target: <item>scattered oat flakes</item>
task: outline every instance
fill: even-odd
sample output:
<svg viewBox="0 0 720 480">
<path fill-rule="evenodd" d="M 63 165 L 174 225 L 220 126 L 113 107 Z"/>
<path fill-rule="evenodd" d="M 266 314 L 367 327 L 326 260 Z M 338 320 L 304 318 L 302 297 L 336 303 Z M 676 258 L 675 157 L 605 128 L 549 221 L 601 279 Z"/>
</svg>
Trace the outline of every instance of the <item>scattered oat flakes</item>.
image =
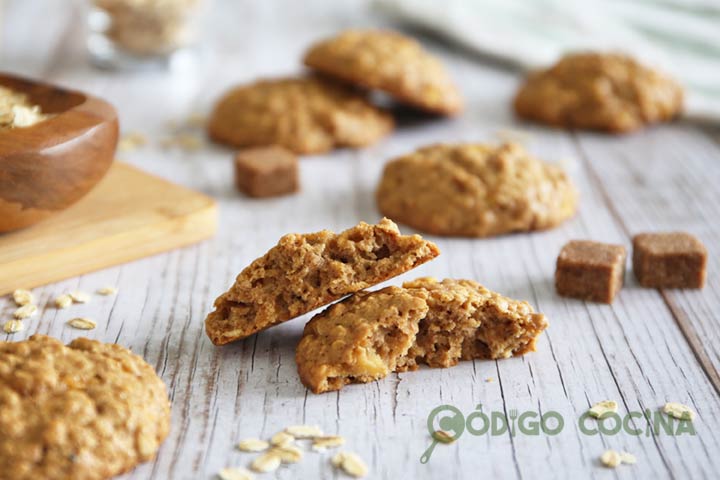
<svg viewBox="0 0 720 480">
<path fill-rule="evenodd" d="M 285 432 L 293 436 L 293 437 L 301 439 L 306 438 L 312 438 L 319 437 L 323 436 L 323 432 L 320 428 L 316 426 L 304 425 L 296 425 L 285 428 Z"/>
<path fill-rule="evenodd" d="M 278 468 L 281 462 L 281 458 L 277 454 L 272 451 L 270 451 L 259 456 L 252 462 L 251 467 L 254 471 L 261 473 L 265 473 L 274 471 Z"/>
<path fill-rule="evenodd" d="M 34 297 L 30 291 L 23 289 L 16 289 L 12 294 L 14 302 L 19 306 L 23 306 L 34 303 Z"/>
<path fill-rule="evenodd" d="M 20 320 L 9 320 L 4 323 L 3 328 L 4 332 L 8 334 L 16 333 L 22 331 L 24 328 L 24 323 Z"/>
<path fill-rule="evenodd" d="M 96 328 L 97 325 L 95 321 L 87 318 L 77 317 L 79 318 L 74 318 L 68 321 L 67 324 L 76 329 L 89 330 Z"/>
<path fill-rule="evenodd" d="M 285 432 L 278 432 L 270 438 L 270 443 L 274 446 L 284 447 L 293 443 L 296 438 Z"/>
<path fill-rule="evenodd" d="M 187 126 L 195 128 L 202 128 L 206 126 L 207 120 L 207 116 L 200 112 L 192 112 L 187 118 L 185 122 Z"/>
<path fill-rule="evenodd" d="M 294 445 L 289 445 L 287 446 L 279 447 L 275 447 L 270 451 L 276 455 L 280 458 L 282 463 L 296 463 L 300 461 L 303 457 L 303 453 L 301 449 Z"/>
<path fill-rule="evenodd" d="M 237 448 L 242 451 L 247 452 L 260 452 L 265 450 L 269 448 L 269 443 L 265 441 L 253 438 L 243 440 L 238 443 Z"/>
<path fill-rule="evenodd" d="M 54 302 L 57 308 L 62 309 L 68 308 L 73 302 L 73 300 L 71 296 L 67 294 L 63 294 L 55 298 Z"/>
<path fill-rule="evenodd" d="M 230 468 L 225 468 L 218 473 L 219 480 L 253 480 L 254 478 L 251 472 L 241 467 L 232 467 Z"/>
<path fill-rule="evenodd" d="M 601 401 L 593 405 L 588 411 L 589 415 L 595 418 L 604 418 L 605 415 L 609 413 L 616 413 L 618 408 L 618 404 L 614 401 L 610 400 L 604 400 L 606 401 Z"/>
<path fill-rule="evenodd" d="M 366 476 L 368 473 L 368 468 L 366 465 L 358 455 L 354 453 L 346 451 L 341 451 L 334 456 L 331 460 L 331 463 L 336 467 L 341 468 L 348 474 L 358 478 Z"/>
<path fill-rule="evenodd" d="M 22 306 L 15 310 L 13 314 L 14 318 L 20 320 L 34 316 L 38 310 L 37 306 L 30 304 Z"/>
<path fill-rule="evenodd" d="M 340 436 L 325 436 L 321 437 L 315 437 L 311 448 L 315 451 L 322 452 L 326 451 L 329 448 L 333 448 L 341 446 L 345 444 L 345 439 Z"/>
<path fill-rule="evenodd" d="M 678 419 L 685 419 L 694 420 L 695 416 L 695 412 L 687 406 L 683 404 L 675 402 L 668 402 L 663 407 L 662 411 L 668 415 Z"/>
<path fill-rule="evenodd" d="M 601 455 L 600 460 L 605 467 L 614 468 L 618 466 L 622 463 L 622 458 L 620 453 L 614 450 L 607 450 Z"/>
<path fill-rule="evenodd" d="M 79 291 L 74 291 L 69 294 L 74 303 L 88 303 L 90 300 L 90 295 L 85 292 Z"/>
<path fill-rule="evenodd" d="M 636 463 L 637 461 L 636 457 L 633 454 L 623 451 L 619 453 L 623 464 L 627 464 L 631 465 Z"/>
<path fill-rule="evenodd" d="M 526 145 L 532 138 L 532 134 L 529 132 L 521 130 L 508 128 L 504 128 L 499 130 L 495 134 L 495 136 L 502 141 L 507 142 L 512 142 L 521 144 Z"/>
<path fill-rule="evenodd" d="M 106 296 L 115 295 L 118 291 L 119 290 L 115 287 L 106 286 L 101 288 L 96 291 L 100 295 Z"/>
<path fill-rule="evenodd" d="M 147 144 L 147 138 L 143 134 L 136 132 L 130 132 L 123 136 L 118 143 L 118 150 L 123 151 L 131 151 L 143 146 Z"/>
<path fill-rule="evenodd" d="M 453 442 L 455 439 L 448 433 L 442 430 L 438 430 L 434 432 L 433 437 L 434 438 L 439 441 L 439 442 L 448 444 Z"/>
</svg>

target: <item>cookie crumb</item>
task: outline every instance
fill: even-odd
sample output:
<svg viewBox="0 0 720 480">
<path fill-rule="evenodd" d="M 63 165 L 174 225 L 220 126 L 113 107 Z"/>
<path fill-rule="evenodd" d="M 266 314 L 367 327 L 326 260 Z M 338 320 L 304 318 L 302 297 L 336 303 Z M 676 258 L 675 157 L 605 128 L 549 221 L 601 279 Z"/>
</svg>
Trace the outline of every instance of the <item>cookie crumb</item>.
<svg viewBox="0 0 720 480">
<path fill-rule="evenodd" d="M 302 439 L 309 438 L 322 437 L 323 433 L 321 429 L 316 426 L 304 425 L 298 425 L 294 426 L 290 426 L 285 429 L 286 433 L 296 438 Z"/>
<path fill-rule="evenodd" d="M 27 304 L 22 306 L 15 310 L 13 314 L 14 318 L 20 320 L 34 316 L 38 310 L 37 306 L 31 304 Z"/>
<path fill-rule="evenodd" d="M 21 331 L 25 328 L 22 320 L 9 320 L 4 323 L 3 327 L 3 331 L 8 334 L 16 333 Z"/>
<path fill-rule="evenodd" d="M 114 287 L 107 286 L 105 287 L 98 289 L 96 293 L 100 295 L 107 296 L 113 295 L 117 294 L 118 290 L 116 287 Z"/>
<path fill-rule="evenodd" d="M 603 465 L 609 468 L 615 468 L 622 463 L 622 458 L 620 453 L 614 450 L 607 450 L 601 455 L 600 460 Z"/>
<path fill-rule="evenodd" d="M 253 438 L 240 441 L 237 446 L 238 449 L 245 452 L 260 452 L 269 449 L 269 443 L 265 441 Z"/>
<path fill-rule="evenodd" d="M 666 414 L 677 419 L 685 420 L 689 420 L 693 421 L 695 417 L 695 412 L 687 406 L 683 404 L 675 402 L 667 402 L 663 407 L 662 411 Z"/>
<path fill-rule="evenodd" d="M 251 472 L 241 467 L 231 467 L 222 469 L 217 475 L 220 480 L 253 480 L 254 478 Z"/>
<path fill-rule="evenodd" d="M 56 307 L 60 309 L 64 309 L 69 307 L 73 302 L 73 300 L 71 296 L 67 294 L 63 294 L 55 298 L 54 302 Z"/>
<path fill-rule="evenodd" d="M 87 330 L 91 330 L 97 327 L 96 322 L 92 320 L 87 318 L 78 317 L 70 320 L 66 323 L 70 326 L 77 329 Z"/>
<path fill-rule="evenodd" d="M 258 456 L 251 464 L 251 469 L 259 473 L 264 473 L 271 472 L 275 470 L 279 467 L 281 462 L 281 458 L 277 454 L 271 451 Z"/>
<path fill-rule="evenodd" d="M 34 297 L 30 291 L 23 289 L 16 289 L 12 295 L 13 299 L 17 306 L 23 306 L 34 303 Z"/>
<path fill-rule="evenodd" d="M 332 465 L 338 468 L 342 468 L 346 473 L 357 478 L 365 477 L 368 473 L 368 468 L 366 465 L 358 455 L 354 453 L 346 451 L 341 451 L 334 456 L 331 460 Z"/>
<path fill-rule="evenodd" d="M 597 403 L 592 406 L 588 411 L 589 415 L 595 418 L 604 418 L 605 415 L 609 413 L 616 413 L 618 408 L 618 404 L 614 401 L 610 400 L 606 400 Z"/>
</svg>

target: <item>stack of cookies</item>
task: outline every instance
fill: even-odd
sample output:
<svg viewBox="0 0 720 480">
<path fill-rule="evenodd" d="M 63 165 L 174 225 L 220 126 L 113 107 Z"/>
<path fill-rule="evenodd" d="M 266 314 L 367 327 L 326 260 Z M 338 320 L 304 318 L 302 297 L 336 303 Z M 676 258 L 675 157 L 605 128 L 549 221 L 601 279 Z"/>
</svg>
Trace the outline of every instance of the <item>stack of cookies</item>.
<svg viewBox="0 0 720 480">
<path fill-rule="evenodd" d="M 303 61 L 315 73 L 296 77 L 263 80 L 233 88 L 218 101 L 209 120 L 208 131 L 211 138 L 221 143 L 240 148 L 255 146 L 278 145 L 298 154 L 322 153 L 337 147 L 363 147 L 373 144 L 393 130 L 394 121 L 389 114 L 369 101 L 367 89 L 384 91 L 398 101 L 438 115 L 455 115 L 463 108 L 460 94 L 439 61 L 424 50 L 418 42 L 396 32 L 376 30 L 349 30 L 311 46 Z"/>
<path fill-rule="evenodd" d="M 378 380 L 393 371 L 415 370 L 420 363 L 433 367 L 450 367 L 462 360 L 480 358 L 493 359 L 504 358 L 534 350 L 537 337 L 548 326 L 545 316 L 535 312 L 528 303 L 503 297 L 470 280 L 437 280 L 426 278 L 371 292 L 365 289 L 415 268 L 440 254 L 437 246 L 417 235 L 401 235 L 393 221 L 385 219 L 375 225 L 362 223 L 338 234 L 327 231 L 308 234 L 290 234 L 281 238 L 277 245 L 242 271 L 231 288 L 216 300 L 215 309 L 206 319 L 206 332 L 214 344 L 220 345 L 239 340 L 348 296 L 311 319 L 296 350 L 296 360 L 301 381 L 315 393 L 337 390 L 349 383 L 360 383 Z"/>
</svg>

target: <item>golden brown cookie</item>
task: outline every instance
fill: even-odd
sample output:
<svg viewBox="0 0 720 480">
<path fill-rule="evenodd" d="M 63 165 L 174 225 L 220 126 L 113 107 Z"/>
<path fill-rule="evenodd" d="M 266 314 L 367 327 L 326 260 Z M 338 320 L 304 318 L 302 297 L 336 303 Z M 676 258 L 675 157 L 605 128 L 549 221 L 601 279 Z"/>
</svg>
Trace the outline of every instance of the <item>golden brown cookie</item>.
<svg viewBox="0 0 720 480">
<path fill-rule="evenodd" d="M 436 145 L 427 147 L 389 162 L 385 167 L 376 196 L 379 209 L 387 217 L 428 233 L 451 236 L 483 237 L 513 232 L 543 229 L 555 226 L 572 216 L 576 210 L 577 194 L 570 180 L 561 168 L 543 162 L 531 156 L 520 146 L 513 144 L 498 146 L 465 144 L 461 145 Z"/>
<path fill-rule="evenodd" d="M 127 471 L 140 463 L 153 459 L 170 427 L 170 408 L 165 386 L 152 367 L 141 358 L 122 347 L 81 338 L 65 346 L 59 340 L 35 334 L 29 340 L 17 342 L 0 342 L 0 470 L 0 477 L 14 480 L 33 479 L 72 479 L 83 480 L 106 479 Z"/>
<path fill-rule="evenodd" d="M 303 384 L 315 393 L 337 390 L 350 383 L 366 383 L 380 379 L 396 369 L 397 360 L 408 352 L 418 330 L 418 322 L 428 311 L 425 292 L 418 290 L 411 291 L 396 287 L 388 287 L 375 292 L 359 292 L 327 309 L 314 317 L 305 326 L 302 338 L 296 350 L 296 359 L 299 375 Z"/>
<path fill-rule="evenodd" d="M 245 337 L 308 312 L 412 269 L 436 257 L 439 253 L 437 246 L 416 235 L 401 235 L 396 225 L 388 219 L 383 219 L 378 225 L 372 225 L 362 222 L 358 225 L 338 234 L 326 230 L 308 234 L 288 234 L 281 238 L 277 245 L 242 271 L 231 288 L 215 301 L 215 310 L 206 318 L 206 332 L 215 345 L 222 345 Z"/>
<path fill-rule="evenodd" d="M 672 79 L 635 61 L 631 57 L 619 54 L 585 53 L 568 54 L 551 68 L 531 74 L 515 96 L 514 109 L 520 117 L 559 127 L 602 130 L 612 132 L 626 132 L 635 130 L 645 125 L 670 120 L 682 111 L 683 97 L 682 87 Z"/>
<path fill-rule="evenodd" d="M 527 302 L 515 300 L 491 291 L 474 281 L 445 279 L 441 283 L 432 278 L 421 278 L 414 281 L 404 283 L 403 287 L 411 292 L 426 293 L 429 309 L 425 317 L 420 320 L 419 330 L 415 341 L 406 355 L 398 361 L 397 371 L 414 370 L 420 362 L 433 367 L 452 367 L 460 360 L 483 359 L 498 359 L 521 355 L 534 350 L 537 337 L 547 328 L 548 322 L 543 314 L 535 312 Z"/>
<path fill-rule="evenodd" d="M 440 61 L 425 51 L 417 41 L 393 31 L 371 30 L 347 30 L 334 37 L 318 42 L 308 51 L 304 59 L 306 65 L 323 73 L 363 87 L 382 90 L 401 101 L 437 114 L 452 115 L 459 113 L 462 108 L 462 100 L 459 91 L 448 75 Z"/>
<path fill-rule="evenodd" d="M 392 117 L 369 103 L 363 94 L 331 80 L 311 76 L 300 78 L 289 78 L 260 81 L 235 88 L 226 93 L 217 103 L 208 121 L 208 134 L 216 141 L 236 147 L 278 145 L 300 154 L 321 153 L 337 147 L 363 147 L 374 143 L 394 129 Z"/>
</svg>

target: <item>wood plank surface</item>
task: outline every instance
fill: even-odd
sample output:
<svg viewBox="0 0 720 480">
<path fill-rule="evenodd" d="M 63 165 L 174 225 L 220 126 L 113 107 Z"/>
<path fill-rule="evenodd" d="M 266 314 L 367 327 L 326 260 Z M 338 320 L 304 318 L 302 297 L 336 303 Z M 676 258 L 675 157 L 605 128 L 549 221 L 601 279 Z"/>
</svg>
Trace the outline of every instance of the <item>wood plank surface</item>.
<svg viewBox="0 0 720 480">
<path fill-rule="evenodd" d="M 121 162 L 116 162 L 105 177 L 88 195 L 69 208 L 32 227 L 0 235 L 0 295 L 9 293 L 20 286 L 31 288 L 192 244 L 211 237 L 216 230 L 217 216 L 215 203 L 211 198 L 143 172 Z"/>
<path fill-rule="evenodd" d="M 35 16 L 37 2 L 51 7 L 56 1 L 7 2 L 4 39 L 22 35 L 28 24 L 46 25 L 42 50 L 15 40 L 2 46 L 0 64 L 17 72 L 46 75 L 48 79 L 105 97 L 118 107 L 124 132 L 141 131 L 151 139 L 148 147 L 121 154 L 124 161 L 213 197 L 220 204 L 219 230 L 211 241 L 35 289 L 42 311 L 14 341 L 39 331 L 68 341 L 80 335 L 63 324 L 71 316 L 90 316 L 100 325 L 87 336 L 124 345 L 145 357 L 167 383 L 173 406 L 172 430 L 156 461 L 140 466 L 123 479 L 211 479 L 222 467 L 248 464 L 254 456 L 234 450 L 235 442 L 248 437 L 266 438 L 288 425 L 306 422 L 347 438 L 347 446 L 370 464 L 370 478 L 570 478 L 717 478 L 720 471 L 720 400 L 718 396 L 719 266 L 713 255 L 719 234 L 716 222 L 720 192 L 720 149 L 710 130 L 681 122 L 622 137 L 569 133 L 518 123 L 508 107 L 519 78 L 421 35 L 420 39 L 446 62 L 467 100 L 466 114 L 454 120 L 434 120 L 403 112 L 394 135 L 370 148 L 305 157 L 301 160 L 301 194 L 276 199 L 250 200 L 234 192 L 230 150 L 207 144 L 197 151 L 161 148 L 159 142 L 168 133 L 167 122 L 208 110 L 221 91 L 238 82 L 301 71 L 299 57 L 311 41 L 348 26 L 388 24 L 362 1 L 217 1 L 210 15 L 202 64 L 190 72 L 129 74 L 94 71 L 84 60 L 78 14 L 64 12 L 53 19 Z M 550 318 L 550 328 L 540 338 L 537 352 L 508 360 L 465 362 L 452 369 L 422 369 L 321 396 L 307 392 L 297 378 L 294 349 L 308 315 L 235 344 L 216 349 L 203 334 L 203 321 L 216 296 L 228 287 L 237 273 L 286 233 L 342 228 L 380 218 L 373 196 L 383 165 L 391 158 L 432 142 L 496 141 L 507 128 L 527 131 L 526 145 L 536 156 L 565 165 L 581 192 L 580 214 L 555 230 L 478 240 L 435 238 L 443 255 L 389 284 L 423 275 L 474 279 L 506 295 L 527 300 Z M 710 250 L 708 285 L 701 291 L 659 291 L 640 288 L 628 270 L 627 285 L 611 306 L 558 298 L 553 287 L 554 262 L 561 246 L 570 239 L 586 238 L 630 245 L 631 236 L 642 230 L 685 229 L 700 236 Z M 429 412 L 443 404 L 455 405 L 466 417 L 481 403 L 484 412 L 559 412 L 566 422 L 558 435 L 464 435 L 452 445 L 438 445 L 427 465 L 418 460 L 431 442 L 426 425 Z M 697 411 L 696 435 L 648 435 L 644 418 L 631 421 L 643 434 L 585 435 L 576 423 L 591 404 L 607 398 L 619 402 L 619 412 L 657 410 L 667 401 L 683 402 Z M 329 454 L 308 453 L 302 462 L 257 478 L 346 478 L 329 465 Z M 120 294 L 61 312 L 47 306 L 57 294 L 78 288 L 90 291 L 107 284 L 118 286 Z M 599 455 L 608 447 L 635 453 L 638 463 L 610 470 L 599 465 Z M 7 318 L 14 308 L 10 299 L 0 299 L 0 318 Z M 45 49 L 57 54 L 38 58 Z"/>
</svg>

